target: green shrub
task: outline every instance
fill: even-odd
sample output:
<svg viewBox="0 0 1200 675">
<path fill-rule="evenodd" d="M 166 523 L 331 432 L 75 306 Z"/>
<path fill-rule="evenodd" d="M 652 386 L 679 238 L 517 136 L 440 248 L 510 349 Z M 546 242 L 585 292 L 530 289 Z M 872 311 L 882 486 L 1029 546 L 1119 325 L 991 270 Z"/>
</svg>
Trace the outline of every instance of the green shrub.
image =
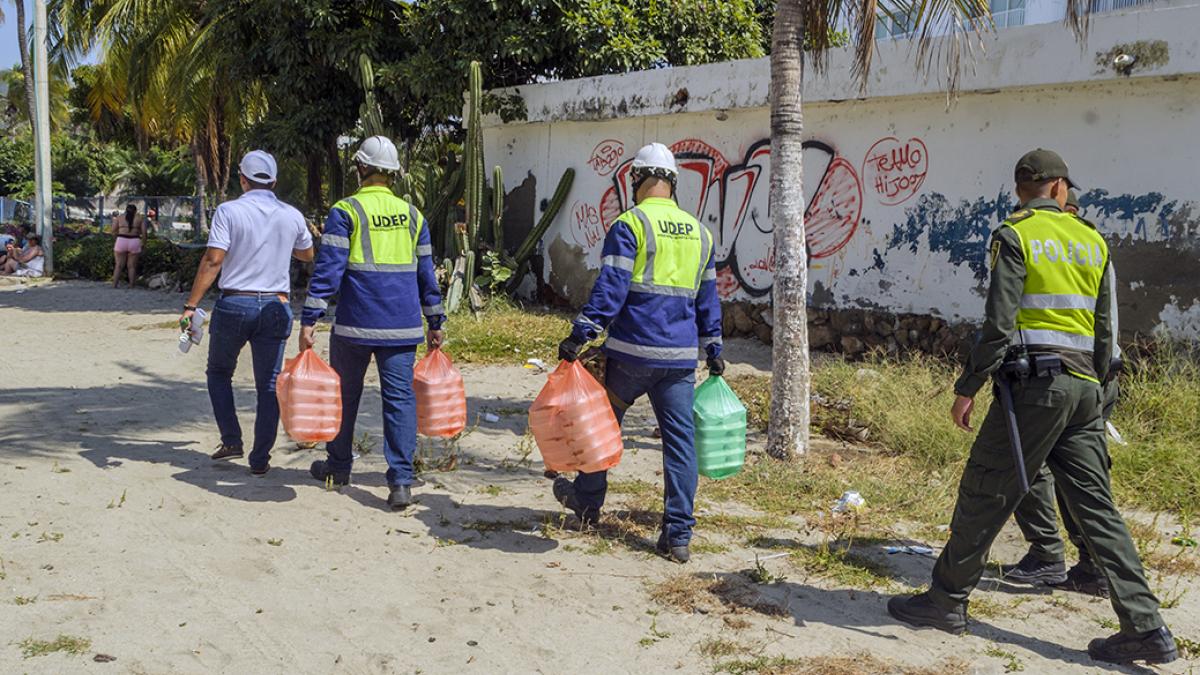
<svg viewBox="0 0 1200 675">
<path fill-rule="evenodd" d="M 109 280 L 112 276 L 114 264 L 113 250 L 114 238 L 107 234 L 94 234 L 72 241 L 58 241 L 54 251 L 56 275 L 62 278 L 79 278 L 93 280 Z M 185 287 L 193 279 L 204 249 L 184 250 L 163 239 L 151 238 L 146 242 L 139 264 L 139 272 L 144 277 L 164 272 L 174 275 L 183 273 Z"/>
</svg>

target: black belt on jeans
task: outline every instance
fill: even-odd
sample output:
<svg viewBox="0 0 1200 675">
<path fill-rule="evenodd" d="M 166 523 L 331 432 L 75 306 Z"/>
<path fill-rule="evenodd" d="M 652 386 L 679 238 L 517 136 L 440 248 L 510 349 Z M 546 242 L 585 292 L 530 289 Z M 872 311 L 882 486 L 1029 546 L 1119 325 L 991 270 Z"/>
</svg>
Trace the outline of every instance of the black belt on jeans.
<svg viewBox="0 0 1200 675">
<path fill-rule="evenodd" d="M 286 293 L 281 292 L 248 291 L 232 290 L 221 290 L 221 298 L 236 296 L 256 297 L 261 300 L 265 297 L 270 297 L 278 299 L 282 302 L 288 302 L 288 297 Z"/>
</svg>

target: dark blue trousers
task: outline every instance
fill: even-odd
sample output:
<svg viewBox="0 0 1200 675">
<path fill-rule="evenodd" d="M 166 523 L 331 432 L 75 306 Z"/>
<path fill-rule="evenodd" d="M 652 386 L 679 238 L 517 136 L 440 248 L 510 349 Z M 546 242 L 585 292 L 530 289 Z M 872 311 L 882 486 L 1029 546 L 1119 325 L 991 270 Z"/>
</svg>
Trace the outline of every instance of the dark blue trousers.
<svg viewBox="0 0 1200 675">
<path fill-rule="evenodd" d="M 689 543 L 695 522 L 693 513 L 698 471 L 694 439 L 693 409 L 695 376 L 695 369 L 665 368 L 651 368 L 622 361 L 610 356 L 607 363 L 605 382 L 610 392 L 629 406 L 643 395 L 648 395 L 662 433 L 664 472 L 664 510 L 662 527 L 672 547 Z M 580 472 L 574 482 L 577 500 L 582 508 L 598 512 L 604 503 L 607 489 L 607 472 L 586 473 Z M 614 410 L 619 424 L 623 421 L 625 409 L 614 405 Z"/>
</svg>

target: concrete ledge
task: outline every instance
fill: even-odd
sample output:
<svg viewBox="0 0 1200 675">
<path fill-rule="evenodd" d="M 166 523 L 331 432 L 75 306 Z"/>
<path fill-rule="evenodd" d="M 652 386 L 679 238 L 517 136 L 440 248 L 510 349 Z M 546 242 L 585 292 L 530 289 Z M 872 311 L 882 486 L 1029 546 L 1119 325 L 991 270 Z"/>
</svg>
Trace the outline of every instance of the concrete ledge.
<svg viewBox="0 0 1200 675">
<path fill-rule="evenodd" d="M 941 38 L 934 42 L 933 53 L 948 53 L 956 39 L 972 44 L 976 60 L 964 55 L 959 91 L 965 93 L 1122 79 L 1128 77 L 1174 77 L 1200 73 L 1200 5 L 1142 6 L 1126 11 L 1093 15 L 1087 40 L 1081 43 L 1062 22 L 1010 28 L 979 38 Z M 530 85 L 495 92 L 519 94 L 525 102 L 529 118 L 508 125 L 570 121 L 589 121 L 766 107 L 769 103 L 769 59 L 764 58 L 662 69 Z M 852 55 L 847 48 L 830 53 L 826 75 L 806 77 L 803 96 L 807 104 L 855 99 L 943 94 L 947 86 L 940 76 L 922 76 L 914 65 L 916 44 L 913 40 L 879 41 L 865 92 L 852 84 L 849 76 Z M 1126 75 L 1113 68 L 1110 54 L 1123 50 L 1140 57 Z M 505 126 L 496 115 L 485 116 L 484 127 Z"/>
</svg>

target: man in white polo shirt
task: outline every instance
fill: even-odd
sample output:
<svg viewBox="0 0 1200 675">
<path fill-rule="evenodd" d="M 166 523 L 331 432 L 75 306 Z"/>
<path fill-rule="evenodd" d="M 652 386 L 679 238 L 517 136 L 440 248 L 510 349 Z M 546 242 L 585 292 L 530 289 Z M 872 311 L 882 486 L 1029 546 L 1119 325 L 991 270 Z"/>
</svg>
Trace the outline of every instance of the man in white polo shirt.
<svg viewBox="0 0 1200 675">
<path fill-rule="evenodd" d="M 251 474 L 263 476 L 269 469 L 270 451 L 277 435 L 279 412 L 274 385 L 282 365 L 286 341 L 291 333 L 293 315 L 289 303 L 291 257 L 307 262 L 313 259 L 313 242 L 303 217 L 297 209 L 279 200 L 273 192 L 278 170 L 273 156 L 258 149 L 245 155 L 239 166 L 242 196 L 219 206 L 213 216 L 207 250 L 202 260 L 180 322 L 189 321 L 198 304 L 220 274 L 220 296 L 212 312 L 209 327 L 210 340 L 207 370 L 207 386 L 222 441 L 212 456 L 213 460 L 237 459 L 244 455 L 242 435 L 234 403 L 232 379 L 240 351 L 248 342 L 251 347 L 257 396 L 254 442 L 249 458 Z"/>
</svg>

